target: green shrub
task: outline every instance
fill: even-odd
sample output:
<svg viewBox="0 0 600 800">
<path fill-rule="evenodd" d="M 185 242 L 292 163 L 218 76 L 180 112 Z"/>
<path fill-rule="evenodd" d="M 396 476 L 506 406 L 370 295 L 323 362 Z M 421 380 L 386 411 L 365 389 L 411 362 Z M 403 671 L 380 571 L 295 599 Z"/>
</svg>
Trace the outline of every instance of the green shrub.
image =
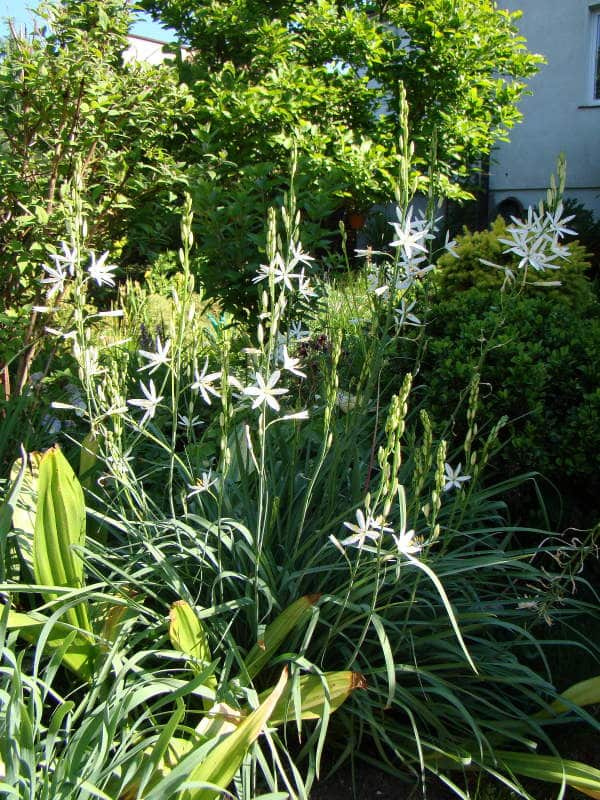
<svg viewBox="0 0 600 800">
<path fill-rule="evenodd" d="M 577 230 L 578 241 L 589 251 L 594 277 L 598 277 L 598 271 L 600 268 L 600 219 L 595 217 L 594 213 L 590 209 L 578 202 L 573 198 L 567 198 L 564 203 L 565 213 L 569 215 L 575 215 L 571 225 Z"/>
<path fill-rule="evenodd" d="M 491 288 L 485 290 L 473 288 L 437 300 L 432 307 L 428 333 L 429 337 L 420 372 L 420 382 L 425 404 L 441 423 L 459 406 L 473 373 L 479 373 L 482 390 L 481 423 L 490 428 L 502 414 L 510 418 L 504 433 L 504 447 L 495 462 L 499 472 L 510 476 L 536 469 L 557 486 L 573 513 L 579 504 L 580 510 L 571 521 L 594 523 L 598 513 L 597 498 L 600 484 L 600 304 L 592 299 L 578 307 L 556 301 L 555 292 L 505 296 Z M 404 339 L 401 346 L 405 351 L 415 345 Z M 456 421 L 457 433 L 461 434 L 459 416 Z"/>
</svg>

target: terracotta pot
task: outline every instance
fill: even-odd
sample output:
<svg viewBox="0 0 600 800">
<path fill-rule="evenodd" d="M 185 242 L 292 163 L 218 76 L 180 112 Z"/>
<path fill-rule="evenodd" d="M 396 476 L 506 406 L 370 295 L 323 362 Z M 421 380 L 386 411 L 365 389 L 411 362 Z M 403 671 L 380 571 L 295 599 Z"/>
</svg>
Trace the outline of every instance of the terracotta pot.
<svg viewBox="0 0 600 800">
<path fill-rule="evenodd" d="M 347 217 L 348 225 L 351 229 L 355 230 L 359 230 L 363 228 L 365 224 L 366 220 L 366 213 L 357 211 L 349 211 Z"/>
</svg>

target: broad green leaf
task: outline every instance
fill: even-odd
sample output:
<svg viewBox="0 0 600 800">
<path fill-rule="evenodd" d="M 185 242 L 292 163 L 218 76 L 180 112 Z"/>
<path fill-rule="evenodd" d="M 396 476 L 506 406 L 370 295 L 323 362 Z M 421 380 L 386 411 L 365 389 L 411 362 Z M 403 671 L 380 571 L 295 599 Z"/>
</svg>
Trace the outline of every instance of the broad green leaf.
<svg viewBox="0 0 600 800">
<path fill-rule="evenodd" d="M 224 702 L 220 702 L 212 705 L 208 710 L 206 714 L 201 721 L 196 727 L 196 731 L 204 740 L 213 739 L 232 732 L 240 725 L 247 716 L 247 712 L 239 709 L 234 708 Z"/>
<path fill-rule="evenodd" d="M 0 537 L 4 540 L 10 529 L 16 510 L 19 500 L 20 493 L 25 474 L 25 460 L 22 458 L 16 461 L 12 468 L 10 476 L 10 487 L 4 500 L 0 506 Z"/>
<path fill-rule="evenodd" d="M 588 705 L 600 703 L 600 675 L 572 685 L 564 691 L 558 699 L 552 703 L 551 709 L 557 713 L 561 713 L 569 710 L 571 706 L 561 701 L 562 697 L 570 703 L 583 707 Z"/>
<path fill-rule="evenodd" d="M 16 536 L 20 557 L 33 576 L 33 543 L 38 490 L 39 463 L 43 454 L 34 452 L 29 454 L 23 453 L 22 457 L 15 461 L 11 470 L 11 481 L 18 481 L 18 494 L 14 497 L 13 504 L 12 525 Z"/>
<path fill-rule="evenodd" d="M 82 443 L 80 451 L 79 472 L 79 478 L 83 486 L 89 489 L 91 482 L 91 473 L 98 461 L 97 455 L 99 448 L 97 437 L 92 432 L 85 437 Z"/>
<path fill-rule="evenodd" d="M 203 670 L 211 663 L 211 654 L 205 630 L 194 611 L 186 601 L 181 600 L 175 602 L 171 607 L 169 618 L 169 636 L 172 644 L 175 649 L 190 656 L 190 668 L 196 672 Z M 212 673 L 206 681 L 206 685 L 216 691 L 217 687 L 217 679 Z M 210 706 L 210 702 L 204 702 L 205 710 Z"/>
<path fill-rule="evenodd" d="M 354 690 L 368 688 L 364 676 L 357 672 L 347 671 L 325 673 L 323 676 L 313 675 L 302 676 L 299 681 L 300 718 L 305 720 L 312 719 L 321 719 L 327 705 L 331 713 L 341 706 Z M 276 726 L 290 720 L 294 719 L 294 700 L 291 682 L 282 694 L 274 710 L 270 720 L 271 725 Z M 263 693 L 258 697 L 261 701 L 267 698 L 271 690 Z"/>
<path fill-rule="evenodd" d="M 305 623 L 311 616 L 313 607 L 320 597 L 320 593 L 302 596 L 287 608 L 266 628 L 263 639 L 256 644 L 248 654 L 245 660 L 245 668 L 250 679 L 254 678 L 270 660 L 291 632 Z"/>
<path fill-rule="evenodd" d="M 50 586 L 80 588 L 83 583 L 83 561 L 75 547 L 84 545 L 86 516 L 83 491 L 73 471 L 57 445 L 44 453 L 39 463 L 38 494 L 33 544 L 34 577 L 38 584 Z M 67 611 L 66 617 L 73 626 L 91 633 L 86 604 L 81 603 Z M 56 595 L 50 592 L 43 595 L 48 600 L 55 599 Z"/>
<path fill-rule="evenodd" d="M 196 614 L 186 601 L 178 600 L 171 607 L 169 617 L 169 636 L 172 644 L 175 649 L 188 655 L 194 661 L 204 666 L 211 662 L 211 655 L 206 635 L 202 625 Z"/>
</svg>

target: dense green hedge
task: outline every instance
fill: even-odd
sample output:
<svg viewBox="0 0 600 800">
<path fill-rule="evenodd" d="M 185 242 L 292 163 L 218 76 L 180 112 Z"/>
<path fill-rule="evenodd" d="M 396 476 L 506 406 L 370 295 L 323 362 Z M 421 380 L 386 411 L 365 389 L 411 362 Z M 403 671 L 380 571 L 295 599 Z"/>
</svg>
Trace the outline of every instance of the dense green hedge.
<svg viewBox="0 0 600 800">
<path fill-rule="evenodd" d="M 481 375 L 479 429 L 489 428 L 504 414 L 510 419 L 504 433 L 504 445 L 495 461 L 498 473 L 507 476 L 536 470 L 551 482 L 560 493 L 563 512 L 558 516 L 559 502 L 555 502 L 555 524 L 592 524 L 598 520 L 600 488 L 600 305 L 585 274 L 585 249 L 571 244 L 571 257 L 560 271 L 563 284 L 558 290 L 529 288 L 520 293 L 501 292 L 502 273 L 479 263 L 480 257 L 501 263 L 501 246 L 496 239 L 504 224 L 496 221 L 493 231 L 465 236 L 459 246 L 460 260 L 445 255 L 427 324 L 427 341 L 418 378 L 425 405 L 442 426 L 454 410 L 453 429 L 460 437 L 466 424 L 463 403 L 469 382 L 476 371 Z M 404 357 L 416 346 L 416 340 L 407 338 L 400 345 Z M 551 504 L 559 496 L 553 489 L 546 494 Z M 526 518 L 527 509 L 519 509 Z"/>
</svg>

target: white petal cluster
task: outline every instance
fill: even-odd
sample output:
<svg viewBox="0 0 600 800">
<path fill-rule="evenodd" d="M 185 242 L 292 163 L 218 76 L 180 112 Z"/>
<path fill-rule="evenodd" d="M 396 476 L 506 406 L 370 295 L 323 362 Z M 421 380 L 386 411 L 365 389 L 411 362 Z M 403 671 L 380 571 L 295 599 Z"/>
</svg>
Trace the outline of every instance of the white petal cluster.
<svg viewBox="0 0 600 800">
<path fill-rule="evenodd" d="M 251 408 L 257 408 L 262 405 L 267 405 L 275 411 L 279 411 L 280 407 L 276 397 L 288 393 L 288 389 L 282 388 L 275 388 L 281 376 L 280 370 L 274 370 L 266 381 L 258 371 L 255 375 L 255 384 L 244 388 L 243 394 L 254 398 Z"/>
<path fill-rule="evenodd" d="M 395 545 L 396 557 L 417 555 L 423 547 L 415 541 L 415 530 L 403 530 L 396 534 L 393 528 L 387 525 L 385 519 L 380 516 L 374 516 L 367 510 L 357 509 L 355 516 L 356 522 L 343 522 L 344 526 L 352 531 L 352 535 L 345 538 L 339 543 L 345 547 L 356 547 L 362 550 L 367 541 L 374 543 L 380 543 L 385 534 L 390 534 Z"/>
<path fill-rule="evenodd" d="M 563 217 L 564 208 L 560 202 L 554 212 L 539 212 L 530 207 L 526 221 L 511 217 L 512 224 L 506 228 L 507 237 L 499 240 L 507 246 L 503 252 L 507 255 L 512 254 L 520 258 L 516 269 L 525 270 L 530 267 L 537 272 L 543 272 L 549 269 L 555 270 L 560 268 L 560 260 L 568 257 L 568 248 L 559 242 L 567 235 L 575 235 L 575 231 L 567 227 L 567 223 L 572 220 L 573 216 Z"/>
</svg>

